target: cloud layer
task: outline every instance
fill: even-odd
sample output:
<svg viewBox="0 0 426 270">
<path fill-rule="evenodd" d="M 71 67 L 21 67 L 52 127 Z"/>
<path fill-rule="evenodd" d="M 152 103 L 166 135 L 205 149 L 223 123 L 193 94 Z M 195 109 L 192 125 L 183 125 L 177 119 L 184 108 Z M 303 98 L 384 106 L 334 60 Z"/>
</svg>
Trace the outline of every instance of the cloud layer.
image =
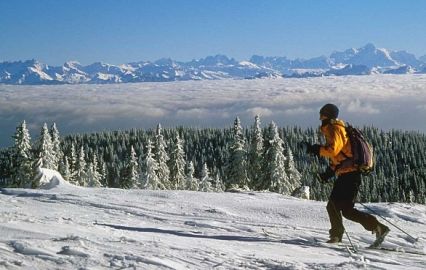
<svg viewBox="0 0 426 270">
<path fill-rule="evenodd" d="M 196 127 L 226 127 L 231 125 L 235 116 L 239 116 L 245 126 L 251 125 L 256 114 L 260 114 L 263 124 L 273 120 L 280 125 L 299 125 L 303 127 L 318 125 L 318 110 L 324 103 L 336 103 L 340 108 L 342 118 L 356 125 L 373 125 L 386 129 L 394 128 L 426 131 L 426 75 L 374 75 L 370 76 L 356 76 L 295 79 L 226 80 L 214 81 L 198 81 L 163 83 L 146 83 L 103 85 L 18 86 L 0 85 L 0 146 L 10 145 L 12 136 L 18 123 L 25 119 L 31 128 L 33 136 L 37 136 L 43 122 L 51 123 L 56 122 L 62 134 L 132 128 L 153 128 L 158 122 L 171 127 L 181 125 Z"/>
</svg>

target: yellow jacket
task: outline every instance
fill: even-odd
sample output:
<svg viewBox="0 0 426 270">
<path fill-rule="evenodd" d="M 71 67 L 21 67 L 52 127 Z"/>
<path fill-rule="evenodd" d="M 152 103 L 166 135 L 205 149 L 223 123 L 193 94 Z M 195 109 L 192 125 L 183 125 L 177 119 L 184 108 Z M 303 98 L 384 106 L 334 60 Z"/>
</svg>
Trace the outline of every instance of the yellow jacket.
<svg viewBox="0 0 426 270">
<path fill-rule="evenodd" d="M 352 157 L 351 145 L 345 130 L 345 124 L 342 120 L 336 119 L 331 119 L 329 123 L 321 126 L 320 131 L 324 135 L 326 140 L 326 144 L 320 147 L 320 151 L 319 152 L 320 156 L 327 157 L 330 161 L 330 167 L 339 175 L 350 172 L 357 171 L 357 169 L 350 158 Z"/>
</svg>

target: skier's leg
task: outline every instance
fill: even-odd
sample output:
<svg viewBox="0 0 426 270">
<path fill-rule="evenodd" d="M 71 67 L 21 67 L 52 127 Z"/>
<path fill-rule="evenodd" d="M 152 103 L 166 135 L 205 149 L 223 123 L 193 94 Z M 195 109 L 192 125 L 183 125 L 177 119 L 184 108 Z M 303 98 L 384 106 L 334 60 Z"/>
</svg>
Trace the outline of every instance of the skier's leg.
<svg viewBox="0 0 426 270">
<path fill-rule="evenodd" d="M 339 194 L 342 198 L 339 202 L 338 208 L 340 208 L 344 217 L 348 219 L 361 224 L 365 229 L 369 231 L 376 232 L 378 228 L 384 230 L 385 226 L 378 222 L 376 218 L 368 213 L 362 212 L 354 208 L 354 203 L 356 200 L 359 191 L 359 187 L 361 183 L 361 174 L 358 172 L 353 172 L 341 175 L 338 180 L 341 180 L 340 183 L 344 183 L 344 188 L 341 189 L 342 192 Z"/>
<path fill-rule="evenodd" d="M 329 231 L 330 236 L 330 240 L 337 237 L 340 243 L 344 232 L 344 228 L 342 222 L 342 216 L 340 210 L 337 205 L 335 201 L 330 199 L 328 202 L 327 206 L 327 210 L 329 217 L 331 228 Z"/>
<path fill-rule="evenodd" d="M 346 202 L 341 202 L 342 213 L 345 218 L 361 224 L 366 230 L 370 231 L 374 231 L 377 227 L 379 224 L 378 220 L 373 216 L 367 213 L 358 210 L 354 208 L 354 203 L 350 201 L 344 201 Z"/>
</svg>

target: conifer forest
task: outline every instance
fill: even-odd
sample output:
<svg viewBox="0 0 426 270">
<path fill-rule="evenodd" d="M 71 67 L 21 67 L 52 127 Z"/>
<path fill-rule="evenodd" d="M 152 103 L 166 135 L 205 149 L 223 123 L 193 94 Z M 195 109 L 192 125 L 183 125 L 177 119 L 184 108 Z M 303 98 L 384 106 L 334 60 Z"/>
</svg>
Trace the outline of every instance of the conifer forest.
<svg viewBox="0 0 426 270">
<path fill-rule="evenodd" d="M 257 115 L 252 124 L 243 129 L 239 117 L 235 119 L 234 124 L 228 128 L 190 128 L 184 127 L 162 128 L 160 124 L 155 128 L 148 130 L 138 129 L 61 136 L 55 123 L 49 127 L 45 123 L 36 139 L 31 139 L 25 121 L 19 124 L 13 137 L 15 145 L 0 150 L 0 184 L 4 187 L 37 187 L 39 179 L 38 175 L 41 167 L 59 171 L 65 180 L 79 186 L 121 188 L 187 190 L 214 192 L 246 190 L 261 191 L 265 190 L 290 195 L 301 186 L 310 186 L 310 200 L 327 200 L 333 184 L 323 184 L 318 181 L 316 175 L 327 168 L 327 160 L 307 155 L 300 146 L 300 142 L 323 143 L 323 139 L 318 130 L 313 128 L 277 127 L 273 121 L 262 128 L 260 119 Z M 374 171 L 363 178 L 358 200 L 362 202 L 409 202 L 426 204 L 426 135 L 422 133 L 396 130 L 385 131 L 372 127 L 364 127 L 360 129 L 374 148 L 375 162 Z"/>
</svg>

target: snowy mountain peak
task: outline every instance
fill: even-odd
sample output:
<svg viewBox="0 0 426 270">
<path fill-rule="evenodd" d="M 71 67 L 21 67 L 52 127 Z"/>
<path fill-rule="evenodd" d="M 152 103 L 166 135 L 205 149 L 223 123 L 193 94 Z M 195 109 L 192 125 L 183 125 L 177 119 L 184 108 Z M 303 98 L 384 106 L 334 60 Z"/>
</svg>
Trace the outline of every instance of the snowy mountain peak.
<svg viewBox="0 0 426 270">
<path fill-rule="evenodd" d="M 289 77 L 341 76 L 348 75 L 365 75 L 373 73 L 391 73 L 395 74 L 418 73 L 426 73 L 426 55 L 418 59 L 413 55 L 405 51 L 394 51 L 382 48 L 378 48 L 371 42 L 362 47 L 347 49 L 343 51 L 335 51 L 329 56 L 321 56 L 308 59 L 289 59 L 285 57 L 269 57 L 254 55 L 248 60 L 237 61 L 233 58 L 220 54 L 186 62 L 178 62 L 169 58 L 163 58 L 153 62 L 142 61 L 119 65 L 113 65 L 102 62 L 98 62 L 85 66 L 76 61 L 69 61 L 60 66 L 49 66 L 34 59 L 25 61 L 6 62 L 0 63 L 0 83 L 13 84 L 39 84 L 114 83 L 139 82 L 154 82 L 184 80 L 213 80 L 229 78 L 240 79 L 247 79 L 282 76 Z"/>
<path fill-rule="evenodd" d="M 355 48 L 349 48 L 351 49 L 347 49 L 345 52 L 353 55 L 357 53 L 358 53 L 359 50 Z"/>
<path fill-rule="evenodd" d="M 82 67 L 80 63 L 76 61 L 68 61 L 64 63 L 63 67 L 64 69 L 75 70 L 80 70 Z"/>
<path fill-rule="evenodd" d="M 164 58 L 160 59 L 154 62 L 154 64 L 162 66 L 166 66 L 168 65 L 174 67 L 178 66 L 177 62 L 176 62 L 170 58 Z"/>
<path fill-rule="evenodd" d="M 73 61 L 68 61 L 64 63 L 64 66 L 73 67 L 78 66 L 76 67 L 80 67 L 82 65 L 77 61 L 71 60 Z"/>
<path fill-rule="evenodd" d="M 251 68 L 259 68 L 258 66 L 249 61 L 242 61 L 238 63 L 240 66 L 243 66 Z"/>
<path fill-rule="evenodd" d="M 376 50 L 376 46 L 372 43 L 367 43 L 365 46 L 359 49 L 360 51 L 364 50 L 365 51 L 374 51 Z"/>
<path fill-rule="evenodd" d="M 107 63 L 101 62 L 96 62 L 92 64 L 89 66 L 94 66 L 103 68 L 106 67 L 113 66 Z"/>
<path fill-rule="evenodd" d="M 347 50 L 343 52 L 335 52 L 330 56 L 334 61 L 336 63 L 350 64 L 359 65 L 364 65 L 370 68 L 377 67 L 397 66 L 401 64 L 392 58 L 387 50 L 383 49 L 377 49 L 373 43 L 369 43 L 362 47 L 356 50 L 354 49 Z"/>
<path fill-rule="evenodd" d="M 225 65 L 235 65 L 239 63 L 234 59 L 232 58 L 228 58 L 227 56 L 217 54 L 219 55 L 212 56 L 208 56 L 205 58 L 203 58 L 195 61 L 201 65 L 207 66 L 211 66 L 220 65 L 218 66 Z"/>
</svg>

